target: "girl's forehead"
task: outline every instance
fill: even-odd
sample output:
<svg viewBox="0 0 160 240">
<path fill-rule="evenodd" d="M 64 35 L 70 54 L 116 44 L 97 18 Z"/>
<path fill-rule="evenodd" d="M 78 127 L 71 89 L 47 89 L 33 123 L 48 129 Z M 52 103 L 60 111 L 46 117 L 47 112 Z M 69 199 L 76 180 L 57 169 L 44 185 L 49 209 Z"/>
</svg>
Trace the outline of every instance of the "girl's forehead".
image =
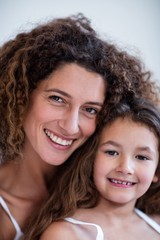
<svg viewBox="0 0 160 240">
<path fill-rule="evenodd" d="M 100 139 L 104 138 L 106 136 L 107 138 L 107 134 L 110 133 L 117 135 L 117 133 L 122 133 L 119 137 L 123 137 L 123 132 L 124 129 L 129 130 L 125 132 L 128 136 L 130 133 L 134 133 L 136 131 L 138 132 L 134 135 L 136 136 L 137 134 L 137 139 L 139 135 L 139 131 L 140 131 L 144 130 L 152 135 L 154 134 L 154 136 L 160 144 L 160 139 L 158 133 L 158 129 L 157 131 L 156 127 L 150 126 L 144 122 L 140 120 L 140 121 L 132 119 L 131 117 L 127 116 L 125 117 L 118 117 L 116 118 L 112 121 L 110 121 L 104 125 L 104 127 L 101 132 L 100 137 Z"/>
</svg>

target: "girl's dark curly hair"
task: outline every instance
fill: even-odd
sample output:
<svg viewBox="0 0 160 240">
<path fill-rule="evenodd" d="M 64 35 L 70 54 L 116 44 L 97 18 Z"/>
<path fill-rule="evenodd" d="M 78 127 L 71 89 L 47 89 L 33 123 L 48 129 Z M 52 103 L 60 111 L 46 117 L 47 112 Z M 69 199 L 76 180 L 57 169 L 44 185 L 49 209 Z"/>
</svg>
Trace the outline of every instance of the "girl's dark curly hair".
<svg viewBox="0 0 160 240">
<path fill-rule="evenodd" d="M 29 102 L 31 93 L 37 86 L 40 82 L 44 80 L 52 73 L 62 65 L 69 63 L 76 63 L 84 67 L 88 70 L 101 74 L 106 83 L 106 101 L 117 102 L 127 94 L 132 94 L 137 96 L 141 96 L 158 101 L 158 95 L 156 86 L 150 79 L 150 73 L 144 71 L 140 61 L 124 52 L 120 50 L 114 45 L 108 43 L 100 38 L 91 26 L 89 20 L 81 14 L 69 17 L 56 19 L 45 24 L 38 26 L 31 31 L 18 34 L 14 39 L 4 44 L 0 49 L 0 126 L 0 162 L 4 162 L 15 159 L 21 153 L 25 135 L 23 129 L 23 118 Z"/>
<path fill-rule="evenodd" d="M 159 154 L 160 152 L 160 110 L 151 103 L 142 99 L 133 98 L 128 100 L 117 103 L 117 105 L 108 103 L 106 106 L 106 111 L 101 120 L 101 124 L 94 134 L 78 149 L 71 156 L 64 164 L 60 166 L 55 175 L 55 180 L 52 186 L 52 194 L 50 198 L 38 214 L 33 220 L 26 235 L 26 240 L 38 240 L 41 235 L 44 231 L 52 222 L 64 219 L 66 217 L 71 217 L 77 208 L 91 208 L 96 206 L 99 200 L 99 194 L 94 184 L 93 175 L 94 162 L 97 149 L 99 145 L 99 140 L 104 127 L 109 126 L 118 118 L 128 118 L 132 121 L 147 127 L 155 134 L 159 142 Z M 147 213 L 154 214 L 160 214 L 160 185 L 155 183 L 155 185 L 151 186 L 147 193 L 138 200 L 137 206 Z M 157 175 L 160 180 L 160 160 L 157 169 Z M 155 203 L 156 209 L 154 206 Z"/>
</svg>

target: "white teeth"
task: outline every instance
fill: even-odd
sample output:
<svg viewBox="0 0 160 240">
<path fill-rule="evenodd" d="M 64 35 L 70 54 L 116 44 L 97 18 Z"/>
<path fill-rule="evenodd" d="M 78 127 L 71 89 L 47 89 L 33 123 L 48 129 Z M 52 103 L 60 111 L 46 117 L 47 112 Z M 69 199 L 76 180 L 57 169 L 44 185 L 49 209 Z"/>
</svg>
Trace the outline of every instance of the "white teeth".
<svg viewBox="0 0 160 240">
<path fill-rule="evenodd" d="M 127 182 L 114 179 L 110 179 L 110 181 L 117 184 L 128 185 L 129 185 L 129 186 L 133 184 L 131 182 Z"/>
<path fill-rule="evenodd" d="M 54 142 L 60 145 L 67 146 L 71 145 L 73 141 L 74 140 L 68 140 L 62 139 L 58 137 L 49 131 L 45 129 L 45 132 L 48 137 Z"/>
</svg>

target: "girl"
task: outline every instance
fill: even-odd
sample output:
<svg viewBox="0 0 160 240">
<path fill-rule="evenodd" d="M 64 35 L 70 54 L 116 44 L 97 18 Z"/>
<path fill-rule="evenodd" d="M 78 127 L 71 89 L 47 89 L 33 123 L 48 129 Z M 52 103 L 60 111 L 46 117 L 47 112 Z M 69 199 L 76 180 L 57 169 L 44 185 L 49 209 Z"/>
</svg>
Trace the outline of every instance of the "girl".
<svg viewBox="0 0 160 240">
<path fill-rule="evenodd" d="M 106 105 L 106 112 L 102 116 L 101 125 L 95 134 L 89 139 L 85 145 L 77 155 L 73 154 L 74 161 L 69 160 L 57 173 L 57 186 L 53 186 L 55 189 L 52 196 L 38 217 L 33 228 L 26 238 L 27 240 L 35 239 L 46 240 L 51 239 L 58 240 L 66 238 L 71 239 L 95 240 L 111 239 L 109 240 L 122 239 L 136 240 L 143 238 L 147 240 L 153 239 L 158 240 L 160 236 L 160 193 L 159 189 L 160 167 L 159 157 L 160 149 L 160 112 L 155 106 L 144 100 L 133 99 L 127 103 L 123 102 L 113 106 Z M 149 199 L 144 203 L 151 206 L 150 217 L 136 208 L 143 195 L 148 194 L 147 190 L 154 188 L 156 195 L 157 208 L 152 208 L 152 203 Z"/>
</svg>

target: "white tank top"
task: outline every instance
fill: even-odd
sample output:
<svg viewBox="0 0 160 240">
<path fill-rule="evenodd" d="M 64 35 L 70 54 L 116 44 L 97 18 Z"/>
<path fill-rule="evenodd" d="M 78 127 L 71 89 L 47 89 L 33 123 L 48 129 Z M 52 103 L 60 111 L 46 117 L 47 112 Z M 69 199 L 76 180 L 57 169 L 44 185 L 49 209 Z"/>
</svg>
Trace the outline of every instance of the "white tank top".
<svg viewBox="0 0 160 240">
<path fill-rule="evenodd" d="M 104 240 L 104 235 L 102 230 L 100 226 L 96 224 L 90 223 L 85 222 L 81 221 L 71 218 L 67 218 L 63 219 L 74 224 L 78 224 L 85 225 L 95 226 L 97 230 L 97 233 L 96 240 Z"/>
<path fill-rule="evenodd" d="M 71 223 L 76 224 L 81 224 L 95 226 L 97 230 L 97 233 L 96 240 L 104 240 L 104 235 L 102 230 L 100 226 L 96 224 L 90 223 L 85 222 L 81 221 L 71 218 L 67 218 L 63 219 Z M 157 223 L 152 219 L 144 213 L 138 209 L 134 209 L 137 215 L 140 217 L 149 225 L 156 231 L 160 234 L 160 225 Z"/>
<path fill-rule="evenodd" d="M 160 234 L 160 225 L 152 219 L 147 215 L 138 209 L 136 208 L 134 209 L 138 216 L 142 218 L 147 224 L 148 222 L 148 226 L 149 225 L 156 231 Z"/>
<path fill-rule="evenodd" d="M 23 235 L 22 231 L 21 231 L 20 227 L 15 219 L 12 215 L 7 205 L 2 197 L 0 195 L 0 204 L 5 211 L 9 217 L 11 221 L 12 222 L 14 227 L 16 231 L 16 237 L 15 235 L 14 240 L 19 240 Z"/>
</svg>

